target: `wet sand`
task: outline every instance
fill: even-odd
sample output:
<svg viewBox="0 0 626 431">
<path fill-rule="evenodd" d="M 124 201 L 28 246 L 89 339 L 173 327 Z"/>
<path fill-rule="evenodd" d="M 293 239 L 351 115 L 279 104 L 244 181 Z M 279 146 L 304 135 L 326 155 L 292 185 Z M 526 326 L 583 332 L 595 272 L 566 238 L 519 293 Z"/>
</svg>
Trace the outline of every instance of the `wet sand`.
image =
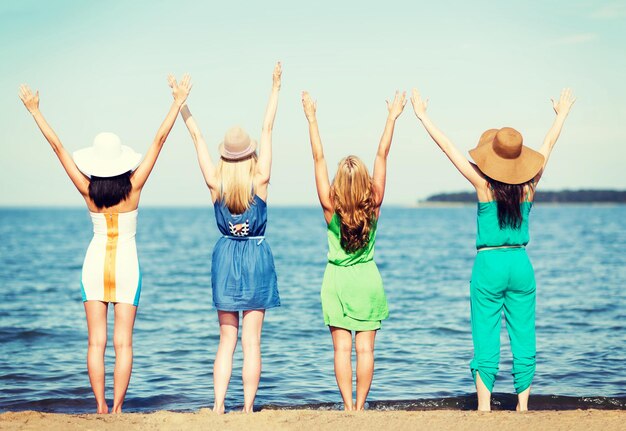
<svg viewBox="0 0 626 431">
<path fill-rule="evenodd" d="M 401 430 L 474 430 L 478 431 L 527 430 L 623 430 L 626 419 L 626 410 L 605 411 L 599 410 L 538 411 L 519 414 L 511 411 L 499 411 L 488 413 L 446 410 L 430 411 L 374 411 L 355 413 L 332 411 L 300 410 L 266 410 L 252 414 L 230 413 L 219 416 L 207 408 L 195 413 L 184 413 L 161 411 L 146 414 L 140 413 L 126 413 L 121 415 L 67 414 L 42 413 L 33 411 L 0 413 L 0 430 L 39 430 L 60 431 L 83 430 L 204 430 L 208 429 L 257 431 L 268 430 L 305 430 L 328 431 Z"/>
</svg>

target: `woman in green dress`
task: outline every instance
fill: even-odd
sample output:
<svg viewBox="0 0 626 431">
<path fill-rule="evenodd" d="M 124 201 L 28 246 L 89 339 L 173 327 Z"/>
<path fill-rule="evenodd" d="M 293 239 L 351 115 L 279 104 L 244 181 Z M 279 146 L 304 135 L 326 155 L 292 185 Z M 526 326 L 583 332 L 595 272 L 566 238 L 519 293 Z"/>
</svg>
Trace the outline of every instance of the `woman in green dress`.
<svg viewBox="0 0 626 431">
<path fill-rule="evenodd" d="M 316 105 L 307 92 L 303 92 L 302 99 L 305 114 L 309 124 L 309 132 L 314 162 L 317 192 L 328 228 L 328 262 L 324 276 L 321 293 L 322 306 L 325 324 L 330 327 L 334 348 L 334 367 L 336 379 L 346 410 L 363 410 L 373 377 L 374 367 L 374 344 L 376 332 L 381 326 L 381 321 L 389 316 L 381 277 L 373 259 L 377 222 L 385 190 L 387 157 L 389 152 L 396 120 L 403 110 L 406 103 L 405 94 L 396 93 L 393 102 L 387 104 L 389 113 L 376 155 L 373 174 L 370 176 L 363 162 L 356 156 L 347 156 L 340 162 L 334 180 L 330 183 L 316 118 Z M 357 362 L 356 377 L 356 403 L 352 396 L 352 330 L 355 334 Z"/>
</svg>

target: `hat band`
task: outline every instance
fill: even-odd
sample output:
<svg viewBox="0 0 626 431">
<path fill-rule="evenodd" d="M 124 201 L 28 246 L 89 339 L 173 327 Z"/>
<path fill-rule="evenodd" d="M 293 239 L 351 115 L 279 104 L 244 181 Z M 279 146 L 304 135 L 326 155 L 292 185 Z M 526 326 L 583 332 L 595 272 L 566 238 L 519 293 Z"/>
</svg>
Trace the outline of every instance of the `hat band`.
<svg viewBox="0 0 626 431">
<path fill-rule="evenodd" d="M 510 148 L 505 148 L 507 147 L 493 145 L 493 149 L 495 153 L 502 158 L 507 159 L 515 159 L 521 156 L 522 146 Z"/>
<path fill-rule="evenodd" d="M 227 160 L 237 160 L 245 157 L 253 153 L 252 145 L 252 141 L 251 141 L 248 147 L 242 151 L 236 152 L 229 151 L 224 145 L 223 149 L 222 158 L 226 159 Z"/>
</svg>

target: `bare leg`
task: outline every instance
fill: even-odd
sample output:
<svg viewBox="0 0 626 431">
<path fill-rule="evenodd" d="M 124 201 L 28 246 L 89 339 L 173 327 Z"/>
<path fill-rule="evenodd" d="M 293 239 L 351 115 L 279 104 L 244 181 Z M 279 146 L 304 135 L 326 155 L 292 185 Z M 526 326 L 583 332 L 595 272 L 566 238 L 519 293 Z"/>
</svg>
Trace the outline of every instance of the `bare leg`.
<svg viewBox="0 0 626 431">
<path fill-rule="evenodd" d="M 242 375 L 244 395 L 244 413 L 252 413 L 255 398 L 258 388 L 261 372 L 261 334 L 265 310 L 248 310 L 243 312 L 242 333 L 243 365 Z"/>
<path fill-rule="evenodd" d="M 121 413 L 123 404 L 130 379 L 132 371 L 133 356 L 132 341 L 133 329 L 136 315 L 137 307 L 130 304 L 116 303 L 114 307 L 115 318 L 114 323 L 114 345 L 116 357 L 114 372 L 114 394 L 113 413 Z"/>
<path fill-rule="evenodd" d="M 528 387 L 528 388 L 518 394 L 518 404 L 516 408 L 517 411 L 528 411 L 528 404 L 530 393 L 531 387 Z"/>
<path fill-rule="evenodd" d="M 104 356 L 107 340 L 107 315 L 108 303 L 97 301 L 86 301 L 84 304 L 86 315 L 88 330 L 88 343 L 87 364 L 89 379 L 97 404 L 97 414 L 108 414 L 108 408 L 105 398 L 105 371 Z"/>
<path fill-rule="evenodd" d="M 374 371 L 374 346 L 376 331 L 360 331 L 356 333 L 355 340 L 356 344 L 357 366 L 356 379 L 357 377 L 356 388 L 356 410 L 363 410 L 366 399 L 370 389 Z"/>
<path fill-rule="evenodd" d="M 478 370 L 476 373 L 476 386 L 478 402 L 478 411 L 491 411 L 490 400 L 491 402 L 491 393 L 484 384 L 481 379 Z"/>
<path fill-rule="evenodd" d="M 352 365 L 351 361 L 352 347 L 352 335 L 351 331 L 341 328 L 329 326 L 333 340 L 334 352 L 334 367 L 336 379 L 344 404 L 344 410 L 354 410 L 352 394 Z"/>
<path fill-rule="evenodd" d="M 220 339 L 213 370 L 214 390 L 214 404 L 213 411 L 219 414 L 225 413 L 224 401 L 232 372 L 233 353 L 236 347 L 238 336 L 239 316 L 238 312 L 218 311 L 218 316 L 220 327 Z"/>
</svg>

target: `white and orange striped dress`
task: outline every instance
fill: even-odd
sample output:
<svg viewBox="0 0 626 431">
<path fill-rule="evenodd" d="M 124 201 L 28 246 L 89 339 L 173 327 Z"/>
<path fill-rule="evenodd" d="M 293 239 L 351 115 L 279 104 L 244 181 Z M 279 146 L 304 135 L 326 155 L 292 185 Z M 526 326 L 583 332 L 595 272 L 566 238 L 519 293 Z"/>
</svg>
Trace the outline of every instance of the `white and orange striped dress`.
<svg viewBox="0 0 626 431">
<path fill-rule="evenodd" d="M 82 270 L 81 286 L 83 302 L 92 300 L 117 303 L 126 303 L 138 306 L 142 281 L 142 277 L 137 255 L 135 238 L 137 219 L 137 209 L 129 212 L 117 213 L 90 213 L 94 229 L 94 235 L 86 254 Z"/>
</svg>

